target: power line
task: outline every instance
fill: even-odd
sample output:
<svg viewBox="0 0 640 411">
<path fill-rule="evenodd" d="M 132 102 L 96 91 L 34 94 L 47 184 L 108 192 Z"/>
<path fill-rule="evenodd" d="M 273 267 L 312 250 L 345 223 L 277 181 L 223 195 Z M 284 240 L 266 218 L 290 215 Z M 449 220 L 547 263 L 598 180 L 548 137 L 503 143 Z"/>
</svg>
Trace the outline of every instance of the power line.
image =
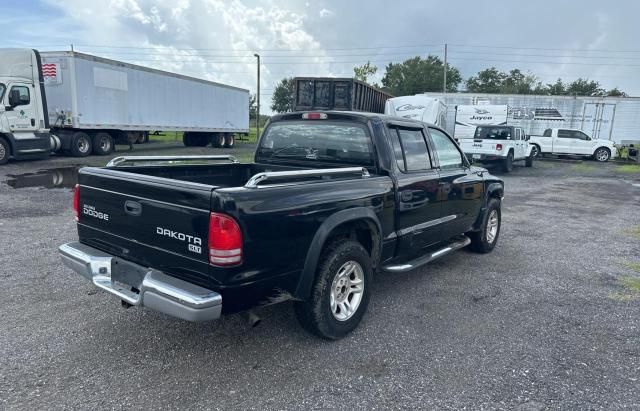
<svg viewBox="0 0 640 411">
<path fill-rule="evenodd" d="M 591 52 L 603 52 L 626 53 L 640 53 L 640 50 L 616 50 L 594 49 L 579 49 L 557 48 L 528 47 L 502 46 L 479 45 L 457 44 L 450 44 L 457 47 L 480 48 L 488 48 L 509 49 L 532 50 L 566 51 Z"/>
</svg>

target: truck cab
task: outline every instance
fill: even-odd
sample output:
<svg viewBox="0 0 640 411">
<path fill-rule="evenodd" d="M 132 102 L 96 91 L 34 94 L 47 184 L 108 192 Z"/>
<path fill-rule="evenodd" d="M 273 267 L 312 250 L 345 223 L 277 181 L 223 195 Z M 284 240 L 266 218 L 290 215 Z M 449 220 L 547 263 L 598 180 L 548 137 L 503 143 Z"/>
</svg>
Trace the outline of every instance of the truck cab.
<svg viewBox="0 0 640 411">
<path fill-rule="evenodd" d="M 462 149 L 470 161 L 484 163 L 499 163 L 504 171 L 509 173 L 513 168 L 513 161 L 524 161 L 526 167 L 531 167 L 533 162 L 532 148 L 523 129 L 519 127 L 498 125 L 489 125 L 485 126 L 477 126 L 472 139 L 460 139 L 459 142 Z"/>
<path fill-rule="evenodd" d="M 36 50 L 26 49 L 0 49 L 0 114 L 0 164 L 4 164 L 12 157 L 17 159 L 26 158 L 40 158 L 48 156 L 50 149 L 49 126 L 46 106 L 43 102 L 44 96 L 44 81 L 42 76 L 40 55 Z"/>
</svg>

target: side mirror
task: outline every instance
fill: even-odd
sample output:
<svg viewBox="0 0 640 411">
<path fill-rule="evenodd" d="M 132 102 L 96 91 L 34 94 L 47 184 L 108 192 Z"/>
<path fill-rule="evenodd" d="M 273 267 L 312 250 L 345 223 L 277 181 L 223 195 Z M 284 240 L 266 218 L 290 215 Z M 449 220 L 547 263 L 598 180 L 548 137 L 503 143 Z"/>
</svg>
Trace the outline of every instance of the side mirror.
<svg viewBox="0 0 640 411">
<path fill-rule="evenodd" d="M 525 141 L 529 141 L 530 139 L 530 135 L 526 135 L 525 137 Z"/>
<path fill-rule="evenodd" d="M 21 102 L 20 95 L 20 91 L 16 89 L 12 89 L 10 92 L 9 97 L 9 104 L 12 108 L 17 106 L 20 105 L 20 100 Z"/>
<path fill-rule="evenodd" d="M 587 141 L 591 141 L 593 139 L 591 137 L 587 136 L 586 139 Z"/>
</svg>

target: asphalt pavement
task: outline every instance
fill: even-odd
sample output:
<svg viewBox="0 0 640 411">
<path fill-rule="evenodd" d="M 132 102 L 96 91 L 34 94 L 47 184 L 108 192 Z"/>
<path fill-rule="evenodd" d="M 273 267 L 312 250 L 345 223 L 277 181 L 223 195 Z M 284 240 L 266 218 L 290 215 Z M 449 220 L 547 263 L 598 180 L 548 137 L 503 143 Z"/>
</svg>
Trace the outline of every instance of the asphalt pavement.
<svg viewBox="0 0 640 411">
<path fill-rule="evenodd" d="M 640 409 L 640 289 L 635 289 L 640 260 L 640 174 L 611 163 L 539 161 L 531 168 L 517 166 L 511 174 L 496 173 L 506 180 L 502 231 L 495 251 L 484 256 L 462 250 L 409 274 L 377 275 L 368 314 L 355 332 L 340 341 L 328 342 L 309 335 L 298 326 L 290 302 L 259 309 L 262 324 L 251 329 L 240 314 L 210 323 L 188 323 L 140 308 L 123 309 L 116 298 L 98 290 L 61 263 L 56 246 L 77 239 L 71 204 L 75 166 L 105 164 L 104 156 L 80 159 L 60 157 L 46 161 L 14 162 L 0 167 L 0 311 L 0 409 L 76 408 L 81 409 L 129 408 L 212 409 L 368 409 L 445 408 L 492 409 Z M 136 148 L 132 154 L 218 154 L 224 150 L 158 144 Z M 251 144 L 240 144 L 232 151 L 245 161 L 251 157 Z"/>
</svg>

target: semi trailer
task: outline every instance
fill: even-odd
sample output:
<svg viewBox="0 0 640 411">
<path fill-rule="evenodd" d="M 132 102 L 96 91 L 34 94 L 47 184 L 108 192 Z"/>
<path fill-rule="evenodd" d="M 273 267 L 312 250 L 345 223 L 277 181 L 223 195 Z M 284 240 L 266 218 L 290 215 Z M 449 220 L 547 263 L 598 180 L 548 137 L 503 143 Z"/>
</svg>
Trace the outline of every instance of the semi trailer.
<svg viewBox="0 0 640 411">
<path fill-rule="evenodd" d="M 116 141 L 132 142 L 144 141 L 151 130 L 181 131 L 185 146 L 203 146 L 210 144 L 215 147 L 233 147 L 236 133 L 249 133 L 249 90 L 72 51 L 52 52 L 40 52 L 30 49 L 0 49 L 0 164 L 6 163 L 9 158 L 45 158 L 53 152 L 83 157 L 92 154 L 105 155 L 112 152 Z"/>
</svg>

